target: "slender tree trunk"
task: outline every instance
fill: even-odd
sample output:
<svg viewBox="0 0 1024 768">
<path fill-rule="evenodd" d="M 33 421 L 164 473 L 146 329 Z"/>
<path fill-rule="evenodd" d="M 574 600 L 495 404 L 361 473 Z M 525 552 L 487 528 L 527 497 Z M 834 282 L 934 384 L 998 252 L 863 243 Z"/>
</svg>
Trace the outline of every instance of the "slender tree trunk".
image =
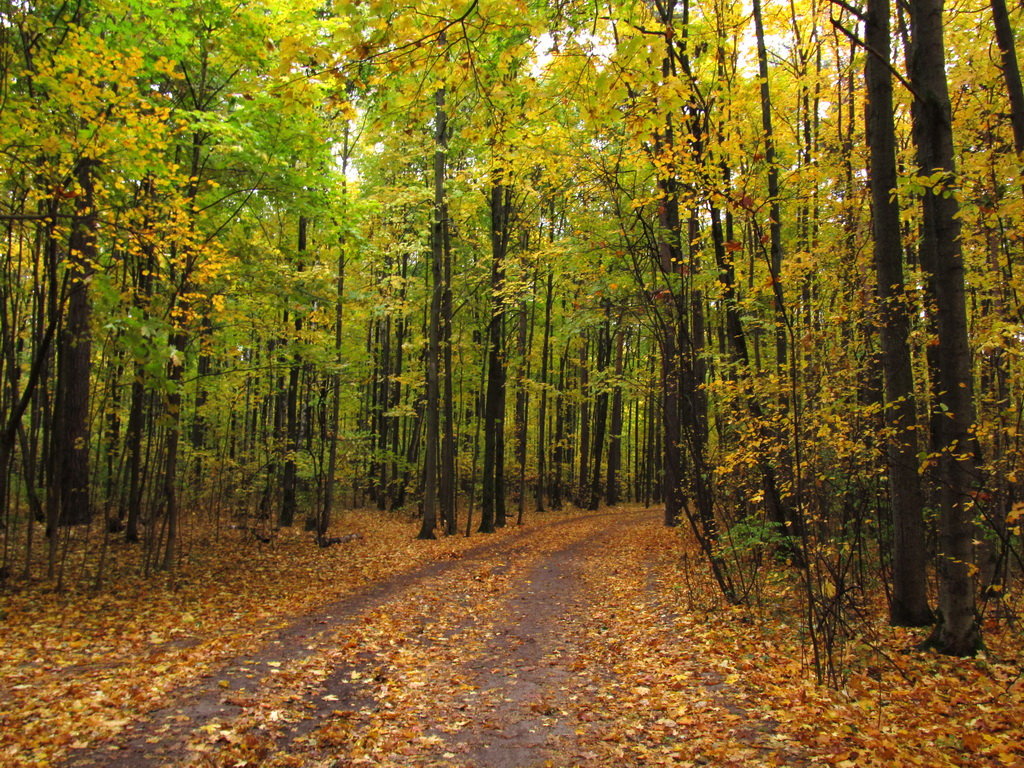
<svg viewBox="0 0 1024 768">
<path fill-rule="evenodd" d="M 590 383 L 590 332 L 584 336 L 583 345 L 581 349 L 579 367 L 579 387 L 580 393 L 578 442 L 579 450 L 579 480 L 573 494 L 577 506 L 583 507 L 588 505 L 589 491 L 588 485 L 589 479 L 592 416 L 591 411 L 593 401 Z"/>
<path fill-rule="evenodd" d="M 554 406 L 555 410 L 555 417 L 552 458 L 552 475 L 549 490 L 549 501 L 551 509 L 558 510 L 562 508 L 563 491 L 562 487 L 563 469 L 566 459 L 566 425 L 565 400 L 564 395 L 565 387 L 566 355 L 561 355 L 559 365 L 559 374 Z"/>
<path fill-rule="evenodd" d="M 327 436 L 329 442 L 323 501 L 318 517 L 316 531 L 317 537 L 322 540 L 326 535 L 330 524 L 336 480 L 341 402 L 342 392 L 342 380 L 340 371 L 343 360 L 343 320 L 346 250 L 346 243 L 343 237 L 339 244 L 335 298 L 333 352 L 335 370 L 331 377 L 331 392 L 330 421 L 328 425 Z M 348 158 L 348 124 L 345 126 L 345 148 L 342 179 Z"/>
<path fill-rule="evenodd" d="M 282 504 L 279 516 L 279 524 L 283 527 L 291 527 L 294 523 L 297 506 L 297 466 L 296 455 L 299 449 L 299 415 L 298 410 L 299 388 L 302 365 L 302 358 L 300 353 L 296 351 L 291 356 L 286 394 L 285 457 L 282 480 Z M 298 221 L 297 244 L 297 271 L 301 273 L 304 267 L 303 260 L 307 245 L 307 232 L 308 222 L 305 216 L 300 216 Z M 294 320 L 294 335 L 293 343 L 298 346 L 303 326 L 301 313 L 296 313 Z"/>
<path fill-rule="evenodd" d="M 440 506 L 446 534 L 453 535 L 458 532 L 457 509 L 457 446 L 455 434 L 455 414 L 453 376 L 452 341 L 453 312 L 452 305 L 452 253 L 448 220 L 447 199 L 442 201 L 443 274 L 444 285 L 442 295 L 442 348 L 444 373 L 443 378 L 443 430 L 440 461 L 441 463 L 439 485 Z"/>
<path fill-rule="evenodd" d="M 389 413 L 392 369 L 392 318 L 390 313 L 376 319 L 376 378 L 374 384 L 375 457 L 376 469 L 373 480 L 378 509 L 383 510 L 392 508 L 392 494 L 393 488 L 389 474 L 393 463 L 389 455 L 392 430 L 395 425 L 394 420 Z M 387 273 L 390 278 L 392 272 L 391 259 L 387 259 Z"/>
<path fill-rule="evenodd" d="M 15 441 L 22 430 L 22 417 L 36 394 L 44 375 L 51 352 L 53 339 L 57 332 L 59 316 L 53 315 L 40 336 L 35 348 L 32 362 L 25 385 L 20 394 L 16 391 L 17 380 L 13 375 L 11 380 L 13 405 L 3 422 L 3 431 L 0 435 L 0 471 L 0 491 L 0 500 L 6 499 L 9 491 L 9 476 L 7 472 L 13 455 Z M 31 495 L 35 495 L 34 461 L 30 452 L 24 449 L 22 461 L 25 466 L 26 484 Z"/>
<path fill-rule="evenodd" d="M 161 565 L 162 569 L 168 571 L 173 569 L 177 555 L 177 544 L 180 514 L 177 486 L 181 430 L 181 405 L 182 401 L 181 388 L 187 339 L 187 334 L 182 330 L 172 333 L 171 346 L 177 354 L 168 363 L 168 392 L 166 396 L 166 411 L 168 418 L 165 447 L 166 453 L 161 492 L 165 506 L 166 524 L 166 537 Z M 187 307 L 180 306 L 183 313 Z"/>
<path fill-rule="evenodd" d="M 723 583 L 727 580 L 717 548 L 718 540 L 718 524 L 715 516 L 710 475 L 711 471 L 707 464 L 708 436 L 708 402 L 704 385 L 706 380 L 705 351 L 706 324 L 702 291 L 687 280 L 689 322 L 683 328 L 689 332 L 680 338 L 681 357 L 680 364 L 681 389 L 683 393 L 681 418 L 692 467 L 692 487 L 702 534 L 708 543 L 707 548 L 716 574 Z M 697 244 L 701 238 L 697 213 L 693 210 L 689 218 L 687 240 L 690 244 L 689 274 L 698 274 Z M 732 587 L 723 587 L 723 591 L 732 599 Z"/>
<path fill-rule="evenodd" d="M 517 525 L 522 525 L 524 518 L 527 493 L 526 477 L 529 400 L 528 380 L 530 375 L 529 364 L 530 313 L 524 301 L 519 308 L 517 341 L 518 367 L 516 378 L 515 422 L 516 458 L 518 472 L 517 513 Z"/>
<path fill-rule="evenodd" d="M 440 438 L 440 351 L 441 322 L 444 287 L 443 279 L 445 195 L 447 120 L 445 88 L 441 87 L 435 93 L 434 215 L 431 233 L 431 265 L 432 287 L 430 310 L 428 322 L 428 344 L 426 356 L 425 418 L 422 513 L 422 522 L 418 539 L 434 539 L 438 516 L 438 457 Z"/>
<path fill-rule="evenodd" d="M 504 461 L 504 429 L 506 378 L 503 339 L 504 304 L 501 293 L 504 285 L 504 261 L 508 250 L 511 206 L 511 190 L 497 177 L 492 184 L 490 195 L 492 261 L 491 280 L 491 310 L 487 335 L 487 383 L 485 404 L 483 482 L 480 532 L 491 532 L 505 523 Z"/>
<path fill-rule="evenodd" d="M 126 428 L 126 438 L 128 489 L 126 503 L 126 519 L 125 540 L 131 544 L 140 541 L 140 527 L 142 515 L 142 435 L 145 429 L 145 420 L 147 396 L 143 381 L 145 370 L 142 365 L 136 365 L 131 391 L 128 420 Z"/>
<path fill-rule="evenodd" d="M 1024 88 L 1022 84 L 1014 36 L 1005 0 L 991 0 L 992 12 L 997 42 L 1000 50 L 1002 70 L 1007 89 L 1010 106 L 1010 122 L 1013 133 L 1015 150 L 1019 156 L 1024 154 Z"/>
<path fill-rule="evenodd" d="M 207 400 L 207 379 L 213 371 L 213 360 L 208 343 L 213 331 L 212 325 L 208 311 L 204 311 L 200 322 L 199 345 L 196 374 L 196 388 L 194 402 L 194 412 L 191 430 L 191 443 L 195 452 L 192 473 L 198 487 L 202 485 L 204 464 L 202 451 L 206 448 L 208 421 L 204 411 Z"/>
<path fill-rule="evenodd" d="M 612 337 L 610 314 L 610 302 L 603 300 L 604 318 L 598 332 L 596 359 L 598 382 L 598 388 L 594 403 L 593 428 L 593 448 L 591 454 L 591 462 L 592 470 L 589 476 L 589 496 L 586 507 L 590 510 L 598 510 L 602 494 L 602 457 L 606 434 L 609 398 L 609 392 L 605 379 L 611 356 Z"/>
<path fill-rule="evenodd" d="M 146 429 L 147 406 L 150 401 L 145 385 L 146 371 L 143 363 L 137 363 L 134 368 L 125 441 L 127 457 L 128 490 L 126 502 L 126 517 L 125 540 L 130 543 L 137 543 L 140 539 L 140 528 L 142 520 L 143 488 L 143 470 L 142 437 Z M 152 290 L 153 275 L 156 268 L 154 243 L 145 242 L 141 249 L 141 258 L 137 268 L 134 302 L 142 317 L 146 317 Z M 151 181 L 146 181 L 146 193 L 150 193 Z"/>
<path fill-rule="evenodd" d="M 775 302 L 776 340 L 776 364 L 781 372 L 787 360 L 787 344 L 780 278 L 783 254 L 782 247 L 782 228 L 779 175 L 772 118 L 772 106 L 765 35 L 763 23 L 761 0 L 752 0 L 753 15 L 755 30 L 760 88 L 761 113 L 769 204 L 769 265 Z"/>
<path fill-rule="evenodd" d="M 927 598 L 926 550 L 922 511 L 924 502 L 919 476 L 916 404 L 909 334 L 910 327 L 909 302 L 905 289 L 899 207 L 895 195 L 897 177 L 895 128 L 891 76 L 888 66 L 890 57 L 889 0 L 868 0 L 865 41 L 871 53 L 867 57 L 865 74 L 868 100 L 867 136 L 870 154 L 870 180 L 873 221 L 873 244 L 878 296 L 881 314 L 880 333 L 886 397 L 886 420 L 890 433 L 887 444 L 891 514 L 893 522 L 893 592 L 890 607 L 890 623 L 902 626 L 925 626 L 933 619 Z"/>
<path fill-rule="evenodd" d="M 674 337 L 670 336 L 662 340 L 662 360 L 661 375 L 662 399 L 662 434 L 663 452 L 662 497 L 665 504 L 664 523 L 669 526 L 678 525 L 684 513 L 686 500 L 683 488 L 681 438 L 679 415 L 679 381 L 675 361 L 679 358 Z"/>
<path fill-rule="evenodd" d="M 674 181 L 668 177 L 658 181 L 664 197 L 659 207 L 659 224 L 664 235 L 659 245 L 659 267 L 661 274 L 670 280 L 670 290 L 663 293 L 662 307 L 656 309 L 661 315 L 658 331 L 661 354 L 661 366 L 663 466 L 662 481 L 665 507 L 664 521 L 667 526 L 677 526 L 685 513 L 686 498 L 684 490 L 682 437 L 680 418 L 682 393 L 679 373 L 681 362 L 680 337 L 685 335 L 678 326 L 685 321 L 685 308 L 678 292 L 681 286 L 674 279 L 684 261 L 679 244 L 680 225 L 679 206 Z M 670 132 L 666 139 L 670 147 L 672 143 Z"/>
<path fill-rule="evenodd" d="M 623 375 L 624 349 L 626 331 L 620 328 L 616 334 L 615 349 L 615 365 L 614 370 L 615 380 L 613 385 L 608 447 L 607 472 L 605 488 L 605 499 L 609 506 L 616 506 L 621 500 L 621 492 L 619 474 L 622 464 L 623 400 L 622 379 Z"/>
<path fill-rule="evenodd" d="M 389 479 L 386 493 L 390 510 L 399 509 L 404 502 L 403 495 L 404 480 L 399 458 L 402 454 L 402 427 L 403 417 L 389 415 L 388 438 L 385 451 L 389 467 L 388 471 Z M 401 403 L 403 389 L 401 381 L 404 363 L 404 347 L 408 332 L 408 318 L 400 315 L 394 319 L 395 328 L 394 353 L 388 365 L 392 373 L 388 378 L 386 403 L 387 413 L 392 413 Z M 401 287 L 399 293 L 399 301 L 404 303 L 406 294 L 405 284 L 408 273 L 408 257 L 404 253 L 400 259 Z M 442 365 L 444 361 L 445 344 L 444 335 L 445 331 L 444 302 L 442 297 L 441 339 Z M 445 488 L 443 470 L 439 478 L 439 508 L 443 510 Z"/>
<path fill-rule="evenodd" d="M 536 504 L 538 512 L 544 512 L 545 490 L 549 482 L 546 461 L 548 452 L 547 439 L 547 422 L 548 384 L 551 329 L 551 312 L 553 301 L 553 271 L 548 271 L 546 279 L 544 313 L 544 322 L 542 334 L 541 367 L 539 375 L 540 391 L 540 399 L 538 407 L 537 466 Z"/>
</svg>

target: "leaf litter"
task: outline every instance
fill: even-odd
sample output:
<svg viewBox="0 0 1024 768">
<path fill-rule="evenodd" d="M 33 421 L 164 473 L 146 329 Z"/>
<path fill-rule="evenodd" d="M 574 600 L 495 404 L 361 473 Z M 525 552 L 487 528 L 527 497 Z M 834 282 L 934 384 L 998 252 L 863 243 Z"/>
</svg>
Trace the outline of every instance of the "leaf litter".
<svg viewBox="0 0 1024 768">
<path fill-rule="evenodd" d="M 1019 634 L 1009 625 L 987 627 L 987 657 L 964 661 L 912 650 L 921 633 L 875 625 L 874 639 L 851 649 L 841 690 L 813 685 L 806 642 L 792 613 L 724 606 L 676 531 L 665 529 L 654 512 L 631 509 L 549 516 L 492 537 L 415 542 L 409 520 L 352 512 L 341 523 L 363 537 L 342 547 L 319 550 L 299 535 L 283 532 L 269 546 L 211 545 L 171 579 L 145 579 L 121 572 L 116 593 L 53 595 L 42 584 L 0 595 L 0 760 L 4 765 L 259 766 L 658 766 L 1024 766 L 1024 701 Z"/>
</svg>

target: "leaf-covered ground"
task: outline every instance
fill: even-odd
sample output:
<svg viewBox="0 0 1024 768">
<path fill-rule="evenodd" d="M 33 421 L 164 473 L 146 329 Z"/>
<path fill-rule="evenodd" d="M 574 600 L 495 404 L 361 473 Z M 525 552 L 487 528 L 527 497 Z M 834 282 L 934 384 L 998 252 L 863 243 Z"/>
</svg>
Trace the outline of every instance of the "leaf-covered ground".
<svg viewBox="0 0 1024 768">
<path fill-rule="evenodd" d="M 409 522 L 351 513 L 338 527 L 364 537 L 322 551 L 311 546 L 307 535 L 280 534 L 270 545 L 223 540 L 194 547 L 190 564 L 169 581 L 119 577 L 99 596 L 25 589 L 0 595 L 0 764 L 91 766 L 481 766 L 946 766 L 1024 766 L 1024 699 L 1019 632 L 989 627 L 987 656 L 966 662 L 909 650 L 920 636 L 879 626 L 850 648 L 845 686 L 836 691 L 813 685 L 797 619 L 781 611 L 725 608 L 718 600 L 700 562 L 651 510 L 613 510 L 605 513 L 552 516 L 491 536 L 416 542 Z M 126 548 L 113 561 L 127 568 L 133 554 Z"/>
</svg>

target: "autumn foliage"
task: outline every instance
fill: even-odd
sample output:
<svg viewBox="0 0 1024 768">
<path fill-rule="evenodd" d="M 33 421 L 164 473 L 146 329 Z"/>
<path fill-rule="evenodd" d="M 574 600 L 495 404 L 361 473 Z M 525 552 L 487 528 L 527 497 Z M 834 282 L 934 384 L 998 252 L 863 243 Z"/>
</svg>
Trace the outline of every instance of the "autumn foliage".
<svg viewBox="0 0 1024 768">
<path fill-rule="evenodd" d="M 5 733 L 22 733 L 9 755 L 44 760 L 98 740 L 251 646 L 279 623 L 449 553 L 570 510 L 657 509 L 668 530 L 623 529 L 613 542 L 624 562 L 658 563 L 647 585 L 592 554 L 586 562 L 608 586 L 587 605 L 614 624 L 627 686 L 607 700 L 612 722 L 581 726 L 585 762 L 698 760 L 679 745 L 683 726 L 704 727 L 712 752 L 728 741 L 679 700 L 702 696 L 750 731 L 715 759 L 771 761 L 793 746 L 795 761 L 1013 764 L 1022 569 L 1021 338 L 1024 110 L 1016 40 L 1022 9 L 925 0 L 703 2 L 484 0 L 405 2 L 35 0 L 0 7 L 0 584 Z M 391 753 L 400 732 L 352 714 L 366 760 Z M 443 594 L 481 606 L 490 598 L 457 569 Z M 614 669 L 591 622 L 571 652 Z M 557 537 L 538 531 L 521 558 L 555 557 Z M 559 703 L 579 723 L 596 723 L 576 703 Z M 618 683 L 598 677 L 587 683 L 604 696 Z M 404 728 L 414 729 L 421 702 L 413 696 Z M 264 757 L 292 749 L 254 742 Z M 583 537 L 589 522 L 562 522 Z M 931 747 L 907 734 L 934 733 Z"/>
</svg>

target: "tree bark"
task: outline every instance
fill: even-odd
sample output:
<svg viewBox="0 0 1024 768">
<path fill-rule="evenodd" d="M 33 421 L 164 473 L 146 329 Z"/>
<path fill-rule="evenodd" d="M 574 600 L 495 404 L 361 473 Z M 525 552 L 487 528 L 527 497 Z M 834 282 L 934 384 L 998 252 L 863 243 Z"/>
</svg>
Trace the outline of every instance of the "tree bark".
<svg viewBox="0 0 1024 768">
<path fill-rule="evenodd" d="M 553 443 L 551 462 L 551 481 L 549 487 L 549 506 L 554 510 L 562 509 L 563 489 L 562 485 L 563 473 L 563 468 L 566 462 L 566 417 L 565 388 L 566 356 L 561 355 L 559 365 L 559 373 L 554 405 L 555 411 Z"/>
<path fill-rule="evenodd" d="M 166 397 L 166 412 L 168 419 L 166 438 L 166 455 L 161 491 L 165 505 L 166 525 L 166 537 L 161 567 L 165 572 L 173 569 L 177 554 L 177 545 L 180 510 L 177 488 L 177 480 L 180 449 L 181 425 L 182 379 L 184 368 L 185 353 L 188 337 L 183 328 L 173 332 L 171 338 L 171 346 L 175 354 L 168 363 L 168 391 Z M 183 300 L 179 305 L 183 323 L 187 307 Z"/>
<path fill-rule="evenodd" d="M 332 514 L 338 451 L 342 380 L 340 370 L 343 359 L 342 347 L 343 339 L 343 320 L 346 253 L 346 243 L 343 237 L 339 244 L 335 297 L 334 318 L 333 353 L 335 370 L 331 376 L 331 391 L 330 420 L 327 431 L 327 437 L 329 441 L 327 465 L 325 474 L 323 500 L 317 519 L 316 532 L 318 539 L 324 539 L 328 530 Z M 346 122 L 342 175 L 343 180 L 348 158 L 348 126 Z M 343 195 L 348 191 L 343 189 Z"/>
<path fill-rule="evenodd" d="M 899 626 L 923 626 L 931 623 L 933 618 L 927 597 L 925 529 L 922 513 L 924 503 L 919 474 L 916 403 L 909 333 L 910 329 L 909 302 L 905 289 L 899 205 L 895 197 L 897 177 L 895 125 L 889 60 L 891 47 L 889 0 L 867 0 L 865 42 L 870 52 L 866 60 L 867 116 L 867 137 L 870 155 L 869 168 L 873 223 L 873 249 L 880 314 L 880 333 L 886 401 L 885 416 L 890 433 L 886 444 L 892 525 L 893 591 L 890 606 L 890 623 Z"/>
<path fill-rule="evenodd" d="M 1018 155 L 1024 154 L 1024 88 L 1022 84 L 1014 36 L 1005 0 L 991 0 L 991 4 L 996 37 L 1001 56 L 1001 66 L 1008 93 L 1010 108 L 1010 122 L 1013 133 L 1015 150 Z"/>
<path fill-rule="evenodd" d="M 421 528 L 418 535 L 419 539 L 434 539 L 438 516 L 438 463 L 440 415 L 440 352 L 441 318 L 444 288 L 443 281 L 443 240 L 446 161 L 447 117 L 445 102 L 445 90 L 442 86 L 435 93 L 434 211 L 434 218 L 431 234 L 431 265 L 432 287 L 430 311 L 428 322 L 428 343 L 425 365 L 426 370 L 422 517 Z"/>
<path fill-rule="evenodd" d="M 610 313 L 610 303 L 605 299 L 602 303 L 605 316 L 598 331 L 596 356 L 597 390 L 594 403 L 593 426 L 593 448 L 591 452 L 591 460 L 592 470 L 590 475 L 588 509 L 597 511 L 602 497 L 602 456 L 605 444 L 608 414 L 609 394 L 606 378 L 611 356 L 612 337 Z"/>
<path fill-rule="evenodd" d="M 95 161 L 83 159 L 76 166 L 76 179 L 79 189 L 69 243 L 69 263 L 67 285 L 67 307 L 60 339 L 57 387 L 57 413 L 54 421 L 55 479 L 58 496 L 56 522 L 60 525 L 87 525 L 91 520 L 89 464 L 89 411 L 91 368 L 91 347 L 89 282 L 95 269 L 97 221 L 94 194 L 94 176 Z"/>
<path fill-rule="evenodd" d="M 508 249 L 510 232 L 511 190 L 501 181 L 499 169 L 490 189 L 491 241 L 492 258 L 491 281 L 491 309 L 487 332 L 487 377 L 484 422 L 484 440 L 483 481 L 480 532 L 491 532 L 505 523 L 504 463 L 504 430 L 506 377 L 503 341 L 504 302 L 501 293 L 504 286 L 504 262 Z"/>
<path fill-rule="evenodd" d="M 775 304 L 775 317 L 776 365 L 781 372 L 787 360 L 787 345 L 780 279 L 783 252 L 782 247 L 782 228 L 779 177 L 772 117 L 772 104 L 761 0 L 752 0 L 753 18 L 754 19 L 760 89 L 761 116 L 764 144 L 764 156 L 767 169 L 767 187 L 769 202 L 769 266 Z"/>
<path fill-rule="evenodd" d="M 299 447 L 299 428 L 298 409 L 299 387 L 302 362 L 301 355 L 296 351 L 291 356 L 286 394 L 285 457 L 282 479 L 282 503 L 279 516 L 279 524 L 283 527 L 291 527 L 294 523 L 297 506 L 297 464 L 296 457 Z M 297 271 L 301 273 L 303 269 L 303 260 L 307 245 L 307 232 L 308 222 L 305 216 L 300 216 L 298 221 L 297 244 Z M 298 346 L 303 324 L 301 313 L 296 313 L 294 320 L 295 336 L 292 343 Z"/>
<path fill-rule="evenodd" d="M 538 409 L 537 468 L 536 505 L 538 512 L 543 512 L 545 507 L 545 490 L 549 481 L 546 460 L 548 451 L 547 438 L 548 381 L 551 331 L 551 313 L 553 301 L 553 271 L 548 271 L 546 279 L 543 329 L 542 336 L 541 365 L 539 374 L 540 394 Z"/>
<path fill-rule="evenodd" d="M 616 506 L 622 498 L 619 475 L 622 464 L 623 399 L 622 383 L 624 350 L 626 331 L 620 328 L 616 334 L 615 347 L 615 365 L 614 370 L 615 380 L 613 385 L 608 444 L 607 471 L 605 489 L 605 501 L 610 506 Z"/>
<path fill-rule="evenodd" d="M 532 336 L 532 325 L 530 312 L 524 300 L 518 309 L 517 326 L 517 347 L 518 359 L 516 375 L 515 426 L 514 424 L 516 458 L 518 477 L 517 504 L 517 525 L 522 525 L 524 519 L 527 494 L 526 472 L 528 445 L 529 397 L 528 380 L 530 375 L 529 356 L 529 349 Z"/>
<path fill-rule="evenodd" d="M 938 341 L 937 369 L 939 390 L 938 405 L 943 417 L 933 421 L 936 430 L 932 441 L 937 453 L 939 490 L 939 622 L 930 640 L 937 650 L 948 655 L 971 655 L 979 649 L 982 637 L 976 620 L 972 554 L 972 529 L 973 491 L 977 476 L 976 447 L 972 434 L 975 418 L 958 201 L 956 195 L 952 121 L 945 66 L 942 0 L 910 0 L 911 39 L 910 79 L 915 91 L 912 116 L 919 172 L 934 181 L 923 194 L 920 254 L 922 266 L 932 275 L 936 294 Z"/>
<path fill-rule="evenodd" d="M 442 403 L 443 411 L 442 439 L 440 459 L 439 500 L 446 534 L 453 535 L 458 532 L 457 509 L 457 446 L 455 434 L 455 424 L 452 349 L 452 258 L 448 217 L 447 198 L 442 200 L 442 235 L 443 277 L 441 332 L 443 375 Z"/>
</svg>

